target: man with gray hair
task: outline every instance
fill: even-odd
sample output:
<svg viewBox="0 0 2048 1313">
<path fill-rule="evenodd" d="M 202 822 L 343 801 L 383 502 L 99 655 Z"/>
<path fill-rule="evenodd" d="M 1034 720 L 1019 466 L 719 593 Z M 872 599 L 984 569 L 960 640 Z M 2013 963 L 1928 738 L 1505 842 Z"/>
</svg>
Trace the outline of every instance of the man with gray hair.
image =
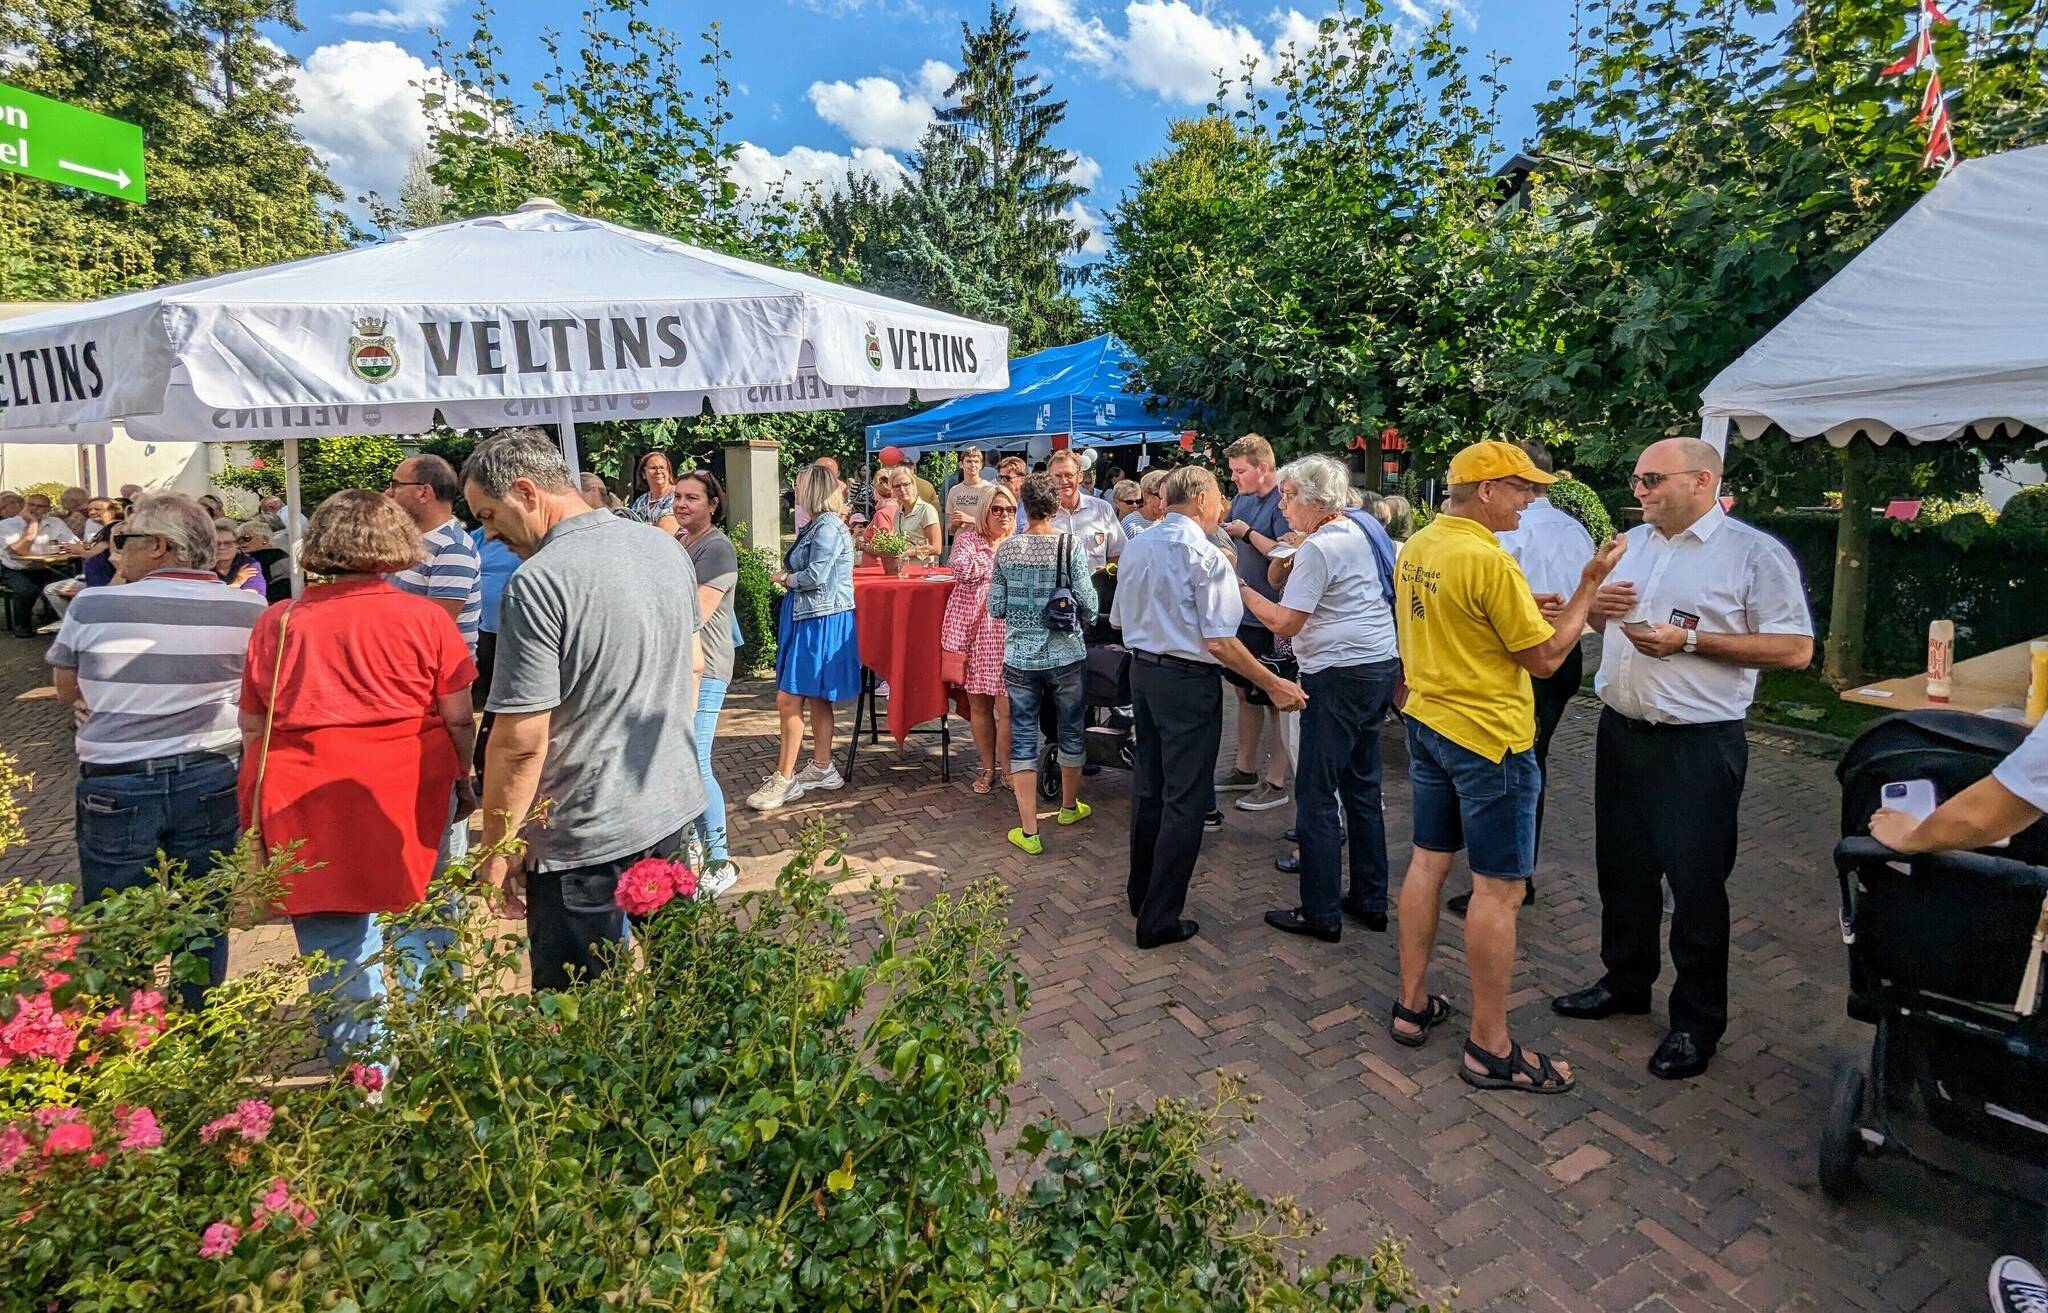
<svg viewBox="0 0 2048 1313">
<path fill-rule="evenodd" d="M 615 895 L 618 876 L 642 857 L 679 855 L 706 800 L 694 746 L 695 679 L 702 666 L 694 572 L 688 553 L 669 533 L 589 507 L 552 436 L 540 428 L 504 429 L 478 445 L 463 469 L 466 499 L 489 537 L 502 540 L 523 562 L 502 591 L 494 677 L 486 708 L 496 717 L 486 755 L 483 838 L 488 845 L 524 829 L 537 799 L 553 803 L 547 824 L 526 831 L 527 850 L 518 863 L 494 857 L 479 872 L 507 914 L 527 919 L 534 989 L 559 989 L 604 970 L 600 946 L 618 944 L 627 924 Z"/>
<path fill-rule="evenodd" d="M 77 720 L 76 832 L 83 897 L 88 901 L 153 880 L 159 854 L 196 876 L 210 871 L 212 854 L 234 848 L 239 830 L 237 781 L 240 734 L 237 706 L 251 631 L 266 607 L 261 594 L 224 586 L 214 572 L 215 530 L 211 516 L 190 498 L 164 494 L 143 499 L 112 537 L 112 551 L 126 586 L 87 589 L 73 601 L 47 654 L 59 699 L 72 707 Z M 208 957 L 210 985 L 224 978 L 228 948 L 224 932 L 198 948 Z M 195 1006 L 204 990 L 188 983 L 179 987 Z"/>
</svg>

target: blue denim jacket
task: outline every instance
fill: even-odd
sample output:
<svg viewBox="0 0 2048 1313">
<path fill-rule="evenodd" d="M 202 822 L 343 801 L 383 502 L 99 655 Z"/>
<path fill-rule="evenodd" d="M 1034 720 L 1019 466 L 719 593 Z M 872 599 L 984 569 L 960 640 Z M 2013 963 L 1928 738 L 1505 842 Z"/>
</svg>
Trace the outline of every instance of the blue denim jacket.
<svg viewBox="0 0 2048 1313">
<path fill-rule="evenodd" d="M 810 521 L 789 550 L 786 565 L 788 576 L 786 586 L 792 604 L 792 620 L 802 620 L 851 610 L 854 604 L 852 575 L 855 553 L 851 536 L 841 516 L 825 512 Z"/>
</svg>

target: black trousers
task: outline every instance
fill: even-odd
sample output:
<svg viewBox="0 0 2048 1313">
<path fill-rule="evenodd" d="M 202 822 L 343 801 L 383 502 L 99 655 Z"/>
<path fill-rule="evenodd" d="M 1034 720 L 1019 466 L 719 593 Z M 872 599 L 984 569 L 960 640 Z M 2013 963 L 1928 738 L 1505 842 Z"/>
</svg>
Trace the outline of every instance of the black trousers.
<svg viewBox="0 0 2048 1313">
<path fill-rule="evenodd" d="M 495 632 L 479 631 L 475 659 L 479 675 L 473 687 L 473 697 L 479 724 L 475 745 L 473 768 L 478 777 L 482 778 L 487 744 L 496 716 L 484 709 L 489 697 L 495 665 L 495 650 L 498 636 Z"/>
<path fill-rule="evenodd" d="M 21 571 L 10 567 L 0 567 L 0 580 L 11 597 L 13 609 L 12 628 L 17 635 L 33 633 L 35 613 L 42 600 L 43 589 L 50 583 L 69 576 L 66 572 L 40 567 Z"/>
<path fill-rule="evenodd" d="M 1131 666 L 1137 752 L 1127 894 L 1140 942 L 1173 933 L 1184 910 L 1186 895 L 1203 840 L 1205 813 L 1213 807 L 1213 773 L 1221 740 L 1221 683 L 1219 670 L 1186 664 L 1159 663 L 1139 653 Z"/>
<path fill-rule="evenodd" d="M 1548 780 L 1547 757 L 1553 735 L 1568 705 L 1581 686 L 1583 677 L 1583 651 L 1574 645 L 1558 670 L 1550 676 L 1532 679 L 1536 722 L 1536 735 L 1533 747 L 1537 763 L 1543 774 L 1544 787 L 1539 796 L 1536 818 L 1536 857 L 1540 858 Z"/>
<path fill-rule="evenodd" d="M 1661 970 L 1662 881 L 1670 884 L 1675 905 L 1670 932 L 1671 955 L 1676 974 L 1670 1002 L 1670 1024 L 1712 1045 L 1726 1030 L 1730 913 L 1726 884 L 1736 858 L 1738 810 L 1746 776 L 1747 744 L 1741 721 L 1687 726 L 1651 725 L 1605 709 L 1598 728 L 1595 788 L 1597 877 L 1602 906 L 1602 958 L 1607 986 L 1620 996 L 1646 998 Z"/>
<path fill-rule="evenodd" d="M 608 955 L 599 955 L 599 945 L 617 945 L 623 938 L 628 917 L 617 904 L 615 894 L 618 877 L 632 864 L 648 856 L 672 857 L 681 852 L 690 831 L 688 825 L 650 847 L 587 867 L 530 873 L 527 882 L 527 925 L 533 989 L 565 989 L 580 980 L 594 979 L 606 969 Z"/>
</svg>

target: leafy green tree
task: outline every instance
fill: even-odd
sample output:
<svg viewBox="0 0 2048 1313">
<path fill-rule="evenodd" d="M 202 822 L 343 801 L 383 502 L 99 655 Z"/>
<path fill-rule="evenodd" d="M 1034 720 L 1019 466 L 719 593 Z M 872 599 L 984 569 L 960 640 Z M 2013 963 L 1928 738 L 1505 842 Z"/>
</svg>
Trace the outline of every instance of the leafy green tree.
<svg viewBox="0 0 2048 1313">
<path fill-rule="evenodd" d="M 1921 167 L 1924 131 L 1914 124 L 1925 77 L 1885 80 L 1877 74 L 1905 45 L 1908 8 L 1891 0 L 1813 0 L 1774 36 L 1767 34 L 1771 0 L 1583 0 L 1573 74 L 1539 110 L 1541 164 L 1529 211 L 1553 239 L 1530 248 L 1529 258 L 1493 269 L 1495 295 L 1525 306 L 1542 331 L 1506 359 L 1502 420 L 1560 422 L 1585 435 L 1576 463 L 1617 472 L 1641 446 L 1671 430 L 1694 430 L 1701 387 L 1892 224 L 1939 176 Z M 2023 455 L 2033 440 L 1960 438 L 1937 447 L 1789 444 L 1779 435 L 1732 451 L 1731 481 L 1765 505 L 1813 500 L 1830 484 L 1844 490 L 1826 671 L 1838 683 L 1859 679 L 1871 506 L 1887 492 L 1943 492 L 1973 486 L 1983 467 Z M 2038 0 L 1990 0 L 1972 8 L 1967 26 L 1941 27 L 1935 37 L 1960 152 L 1967 157 L 2048 140 L 2048 64 Z"/>
<path fill-rule="evenodd" d="M 396 440 L 388 437 L 338 437 L 298 441 L 302 503 L 307 515 L 332 493 L 349 488 L 381 489 L 406 453 Z M 224 487 L 244 489 L 264 496 L 285 494 L 284 444 L 275 440 L 251 443 L 251 457 L 245 464 L 230 466 L 214 477 Z"/>
<path fill-rule="evenodd" d="M 1498 80 L 1492 68 L 1472 77 L 1445 19 L 1405 48 L 1375 2 L 1322 21 L 1316 43 L 1282 58 L 1269 92 L 1254 91 L 1250 76 L 1205 118 L 1175 125 L 1168 153 L 1141 166 L 1137 188 L 1112 218 L 1115 252 L 1107 265 L 1102 316 L 1147 362 L 1146 381 L 1167 397 L 1203 404 L 1220 430 L 1260 429 L 1287 451 L 1343 450 L 1353 436 L 1367 437 L 1367 470 L 1380 470 L 1379 432 L 1393 424 L 1424 452 L 1492 433 L 1496 389 L 1487 365 L 1520 310 L 1494 297 L 1486 273 L 1541 234 L 1514 209 L 1504 208 L 1492 172 Z"/>
<path fill-rule="evenodd" d="M 81 299 L 329 251 L 343 245 L 348 227 L 332 207 L 342 196 L 290 123 L 296 107 L 287 77 L 292 61 L 263 34 L 269 24 L 298 29 L 295 0 L 201 0 L 175 4 L 149 0 L 25 0 L 0 7 L 0 49 L 19 53 L 5 80 L 31 91 L 142 126 L 149 199 L 145 207 L 15 174 L 0 175 L 0 297 L 11 299 Z"/>
</svg>

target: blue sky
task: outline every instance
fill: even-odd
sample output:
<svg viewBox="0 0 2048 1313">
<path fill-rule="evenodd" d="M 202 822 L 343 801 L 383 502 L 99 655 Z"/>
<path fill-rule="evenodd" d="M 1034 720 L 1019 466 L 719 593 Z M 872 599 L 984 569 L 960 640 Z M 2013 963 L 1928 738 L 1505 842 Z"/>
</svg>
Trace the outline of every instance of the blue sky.
<svg viewBox="0 0 2048 1313">
<path fill-rule="evenodd" d="M 741 145 L 738 170 L 743 179 L 837 180 L 849 166 L 884 176 L 897 173 L 959 57 L 962 21 L 984 20 L 987 7 L 950 0 L 751 0 L 698 8 L 656 3 L 653 18 L 691 36 L 713 18 L 721 23 L 736 91 L 730 132 Z M 1033 61 L 1070 106 L 1058 143 L 1084 159 L 1076 176 L 1091 189 L 1076 220 L 1099 221 L 1131 182 L 1136 164 L 1160 150 L 1170 120 L 1198 112 L 1215 85 L 1207 70 L 1302 38 L 1330 8 L 1319 0 L 1197 5 L 1187 0 L 1019 0 L 1020 19 L 1033 31 Z M 433 26 L 445 27 L 460 45 L 472 26 L 461 0 L 302 0 L 303 31 L 277 37 L 300 61 L 301 128 L 351 194 L 370 187 L 394 194 L 407 157 L 425 138 L 413 85 L 429 75 Z M 1450 4 L 1460 39 L 1478 52 L 1508 55 L 1504 137 L 1513 144 L 1533 130 L 1531 107 L 1569 67 L 1570 0 L 1387 0 L 1391 18 L 1418 24 Z M 578 8 L 536 0 L 502 0 L 493 26 L 517 85 L 526 86 L 544 69 L 541 30 L 575 24 Z"/>
</svg>

